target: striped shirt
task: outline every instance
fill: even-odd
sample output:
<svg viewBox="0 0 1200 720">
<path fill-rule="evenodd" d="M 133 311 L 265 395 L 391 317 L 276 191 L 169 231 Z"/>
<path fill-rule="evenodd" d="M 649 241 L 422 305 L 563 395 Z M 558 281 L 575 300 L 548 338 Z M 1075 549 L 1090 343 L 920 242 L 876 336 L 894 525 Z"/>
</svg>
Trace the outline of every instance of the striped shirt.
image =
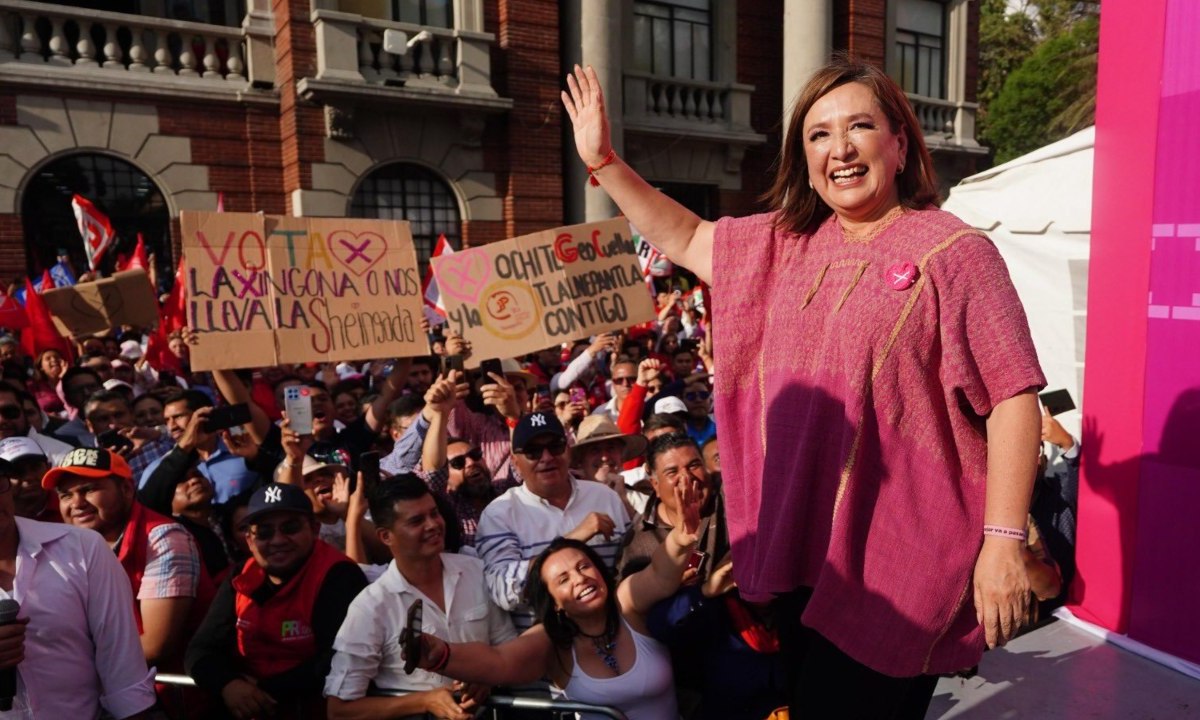
<svg viewBox="0 0 1200 720">
<path fill-rule="evenodd" d="M 571 478 L 572 493 L 564 510 L 557 508 L 522 485 L 511 488 L 485 508 L 479 521 L 475 541 L 476 552 L 485 563 L 485 584 L 494 603 L 510 612 L 518 632 L 522 632 L 534 623 L 532 610 L 522 599 L 529 564 L 551 541 L 575 529 L 592 512 L 604 513 L 613 519 L 616 527 L 612 538 L 596 535 L 588 542 L 614 571 L 620 551 L 621 540 L 631 522 L 624 505 L 614 490 L 596 482 Z"/>
</svg>

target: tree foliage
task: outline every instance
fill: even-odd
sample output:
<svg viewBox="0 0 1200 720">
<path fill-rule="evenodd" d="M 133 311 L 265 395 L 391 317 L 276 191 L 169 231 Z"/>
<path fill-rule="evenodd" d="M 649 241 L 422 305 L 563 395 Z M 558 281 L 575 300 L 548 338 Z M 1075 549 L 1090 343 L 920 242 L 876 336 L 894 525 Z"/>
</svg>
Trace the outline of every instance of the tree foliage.
<svg viewBox="0 0 1200 720">
<path fill-rule="evenodd" d="M 1098 19 L 1100 3 L 1077 0 L 982 0 L 980 30 L 979 139 L 994 149 L 997 164 L 1066 136 L 1094 122 L 1098 41 Z"/>
</svg>

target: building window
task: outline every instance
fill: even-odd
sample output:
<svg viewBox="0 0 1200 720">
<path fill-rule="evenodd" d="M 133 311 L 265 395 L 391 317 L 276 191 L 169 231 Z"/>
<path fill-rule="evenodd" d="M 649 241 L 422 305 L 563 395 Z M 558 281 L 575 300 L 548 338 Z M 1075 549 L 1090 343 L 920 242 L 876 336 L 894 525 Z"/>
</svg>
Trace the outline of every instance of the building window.
<svg viewBox="0 0 1200 720">
<path fill-rule="evenodd" d="M 106 275 L 115 269 L 117 256 L 133 252 L 139 232 L 143 237 L 147 252 L 152 255 L 160 282 L 169 283 L 174 274 L 169 228 L 170 214 L 162 192 L 150 177 L 131 164 L 108 155 L 94 154 L 74 154 L 51 162 L 35 174 L 22 197 L 22 215 L 28 271 L 33 278 L 56 263 L 59 254 L 66 254 L 76 276 L 88 269 L 86 257 L 71 203 L 74 194 L 82 195 L 109 217 L 117 237 L 114 244 L 103 256 L 100 269 Z"/>
<path fill-rule="evenodd" d="M 425 26 L 447 28 L 453 28 L 453 13 L 451 0 L 392 0 L 393 18 L 398 21 Z"/>
<path fill-rule="evenodd" d="M 660 0 L 652 2 L 633 2 L 633 32 L 634 66 L 636 70 L 656 75 L 708 81 L 712 79 L 712 17 L 710 0 Z"/>
<path fill-rule="evenodd" d="M 375 170 L 361 182 L 351 201 L 350 216 L 362 218 L 409 220 L 422 274 L 439 237 L 443 233 L 456 249 L 461 249 L 461 219 L 457 200 L 447 183 L 434 173 L 420 166 L 408 163 L 394 163 Z"/>
<path fill-rule="evenodd" d="M 946 4 L 937 0 L 899 0 L 896 11 L 895 77 L 907 92 L 931 98 L 945 99 L 946 55 Z"/>
</svg>

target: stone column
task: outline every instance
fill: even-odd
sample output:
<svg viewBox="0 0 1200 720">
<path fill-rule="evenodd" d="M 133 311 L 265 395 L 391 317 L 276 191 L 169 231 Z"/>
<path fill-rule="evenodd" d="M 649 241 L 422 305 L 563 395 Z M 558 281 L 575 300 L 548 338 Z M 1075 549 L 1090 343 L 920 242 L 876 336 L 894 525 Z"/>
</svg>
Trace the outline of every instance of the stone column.
<svg viewBox="0 0 1200 720">
<path fill-rule="evenodd" d="M 784 0 L 783 69 L 783 118 L 785 135 L 795 96 L 803 87 L 813 72 L 827 62 L 832 51 L 832 23 L 833 19 L 832 0 Z"/>
<path fill-rule="evenodd" d="M 564 76 L 574 63 L 593 66 L 603 89 L 610 123 L 613 147 L 619 155 L 623 154 L 623 55 L 620 29 L 627 26 L 622 17 L 622 3 L 617 0 L 568 0 L 562 4 L 565 56 Z M 616 215 L 618 210 L 605 192 L 588 184 L 586 169 L 576 153 L 569 119 L 564 115 L 565 198 L 564 205 L 567 222 L 581 222 L 607 219 Z"/>
</svg>

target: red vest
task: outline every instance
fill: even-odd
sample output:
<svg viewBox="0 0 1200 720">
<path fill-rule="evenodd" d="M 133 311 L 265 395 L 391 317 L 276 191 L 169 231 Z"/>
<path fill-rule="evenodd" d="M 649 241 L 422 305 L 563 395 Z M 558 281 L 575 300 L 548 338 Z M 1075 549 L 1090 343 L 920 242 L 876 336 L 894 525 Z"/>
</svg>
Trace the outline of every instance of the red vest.
<svg viewBox="0 0 1200 720">
<path fill-rule="evenodd" d="M 165 524 L 174 524 L 174 520 L 149 509 L 134 500 L 118 554 L 118 559 L 129 579 L 134 597 L 134 612 L 140 636 L 143 631 L 143 622 L 138 597 L 147 561 L 149 535 L 153 529 Z M 196 597 L 189 613 L 185 637 L 190 638 L 205 616 L 215 594 L 215 589 L 201 558 L 199 560 L 199 578 Z M 181 657 L 163 663 L 163 670 L 173 670 L 182 668 Z"/>
<path fill-rule="evenodd" d="M 254 559 L 248 560 L 241 574 L 231 581 L 236 596 L 235 600 L 238 650 L 246 672 L 257 678 L 270 677 L 286 671 L 315 656 L 317 651 L 312 626 L 312 617 L 317 596 L 330 569 L 337 564 L 354 562 L 324 541 L 316 540 L 311 555 L 299 572 L 287 581 L 265 605 L 257 605 L 250 596 L 267 580 L 264 572 Z"/>
</svg>

